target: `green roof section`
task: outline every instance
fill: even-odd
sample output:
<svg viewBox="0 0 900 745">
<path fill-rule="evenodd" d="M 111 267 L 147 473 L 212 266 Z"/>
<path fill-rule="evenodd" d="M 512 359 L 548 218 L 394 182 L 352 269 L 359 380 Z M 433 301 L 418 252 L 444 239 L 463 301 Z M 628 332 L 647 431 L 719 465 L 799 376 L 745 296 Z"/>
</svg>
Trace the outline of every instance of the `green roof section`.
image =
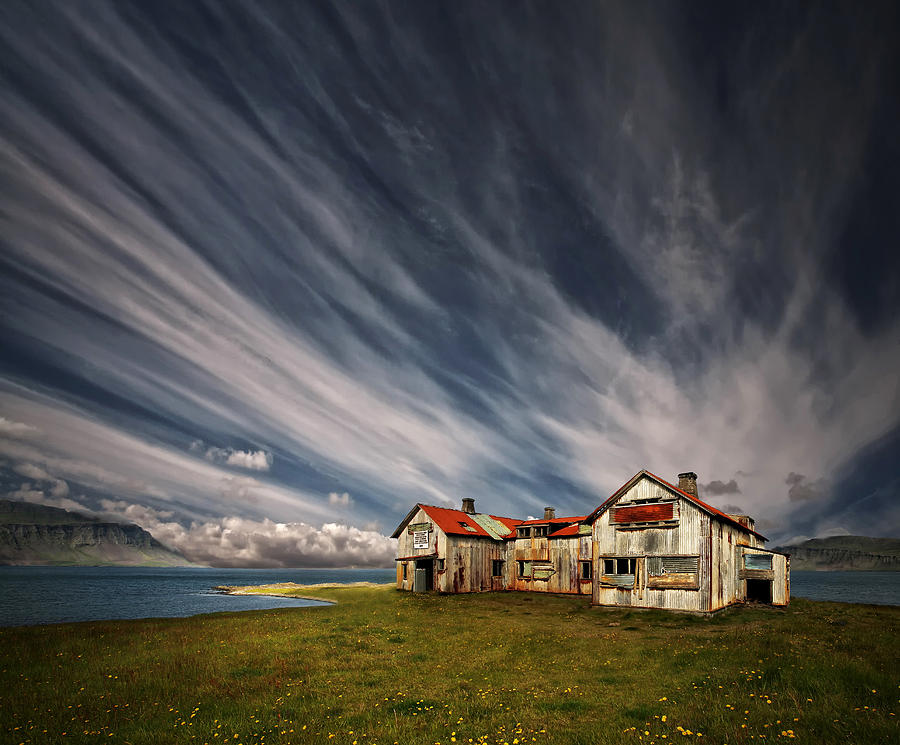
<svg viewBox="0 0 900 745">
<path fill-rule="evenodd" d="M 475 522 L 479 525 L 493 538 L 497 540 L 503 540 L 510 532 L 510 528 L 499 521 L 486 514 L 476 513 L 478 514 L 468 514 L 467 517 Z"/>
</svg>

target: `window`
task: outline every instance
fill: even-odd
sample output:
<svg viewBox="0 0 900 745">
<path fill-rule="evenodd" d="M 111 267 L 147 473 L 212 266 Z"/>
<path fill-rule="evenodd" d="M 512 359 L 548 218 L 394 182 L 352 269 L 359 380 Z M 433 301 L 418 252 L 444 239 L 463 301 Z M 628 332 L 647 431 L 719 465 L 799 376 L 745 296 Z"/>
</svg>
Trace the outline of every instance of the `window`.
<svg viewBox="0 0 900 745">
<path fill-rule="evenodd" d="M 402 580 L 405 581 L 407 580 L 407 563 L 403 561 L 402 566 Z"/>
<path fill-rule="evenodd" d="M 603 560 L 604 566 L 603 573 L 607 575 L 634 575 L 636 564 L 636 558 L 608 558 Z"/>
<path fill-rule="evenodd" d="M 441 558 L 435 560 L 435 562 L 437 571 L 444 571 L 445 567 L 445 559 Z"/>
<path fill-rule="evenodd" d="M 531 533 L 531 529 L 528 527 L 523 528 L 521 527 L 517 529 L 517 537 L 521 538 L 525 538 L 530 537 Z"/>
<path fill-rule="evenodd" d="M 518 563 L 518 576 L 521 578 L 532 578 L 532 562 L 520 560 L 516 563 Z"/>
<path fill-rule="evenodd" d="M 636 558 L 621 558 L 603 558 L 603 574 L 601 578 L 601 583 L 615 585 L 621 587 L 633 587 L 635 583 Z"/>
<path fill-rule="evenodd" d="M 744 555 L 744 563 L 745 569 L 752 570 L 772 570 L 772 556 L 768 554 L 758 554 L 748 553 Z"/>
<path fill-rule="evenodd" d="M 492 559 L 492 577 L 499 577 L 503 575 L 504 560 L 500 559 Z"/>
<path fill-rule="evenodd" d="M 548 532 L 548 526 L 535 526 L 534 533 L 535 537 L 546 537 Z"/>
<path fill-rule="evenodd" d="M 592 561 L 581 561 L 580 564 L 581 571 L 580 574 L 581 579 L 586 580 L 592 579 Z"/>
</svg>

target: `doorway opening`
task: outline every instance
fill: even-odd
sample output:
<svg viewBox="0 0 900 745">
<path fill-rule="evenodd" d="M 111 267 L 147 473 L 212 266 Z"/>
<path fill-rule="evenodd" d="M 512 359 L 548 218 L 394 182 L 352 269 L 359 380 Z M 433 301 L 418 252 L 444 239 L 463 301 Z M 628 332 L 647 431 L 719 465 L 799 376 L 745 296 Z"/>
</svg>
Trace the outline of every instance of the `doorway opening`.
<svg viewBox="0 0 900 745">
<path fill-rule="evenodd" d="M 432 558 L 425 560 L 417 560 L 415 563 L 413 591 L 417 592 L 425 592 L 433 590 L 433 583 L 434 575 Z"/>
<path fill-rule="evenodd" d="M 747 579 L 747 601 L 752 602 L 756 602 L 770 604 L 772 603 L 772 580 L 751 579 Z"/>
</svg>

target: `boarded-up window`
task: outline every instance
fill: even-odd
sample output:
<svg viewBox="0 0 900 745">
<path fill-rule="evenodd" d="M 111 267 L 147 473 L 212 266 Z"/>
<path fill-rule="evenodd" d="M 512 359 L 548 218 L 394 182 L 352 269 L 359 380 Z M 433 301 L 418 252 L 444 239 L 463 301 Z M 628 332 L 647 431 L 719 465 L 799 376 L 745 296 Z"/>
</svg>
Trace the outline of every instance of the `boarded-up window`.
<svg viewBox="0 0 900 745">
<path fill-rule="evenodd" d="M 646 559 L 648 578 L 648 587 L 655 589 L 699 589 L 699 556 L 651 556 Z"/>
<path fill-rule="evenodd" d="M 533 577 L 536 580 L 548 580 L 556 572 L 552 564 L 546 563 L 534 563 L 532 567 Z"/>
<path fill-rule="evenodd" d="M 697 573 L 699 565 L 699 556 L 652 556 L 647 559 L 648 576 L 662 576 L 668 574 L 684 574 Z"/>
<path fill-rule="evenodd" d="M 766 554 L 746 553 L 744 557 L 745 569 L 752 570 L 772 570 L 772 555 Z"/>
<path fill-rule="evenodd" d="M 611 509 L 610 523 L 618 524 L 669 521 L 674 519 L 674 502 L 669 501 L 658 503 L 615 507 Z"/>
<path fill-rule="evenodd" d="M 518 563 L 518 576 L 522 578 L 532 578 L 532 561 L 524 561 L 520 560 Z"/>
</svg>

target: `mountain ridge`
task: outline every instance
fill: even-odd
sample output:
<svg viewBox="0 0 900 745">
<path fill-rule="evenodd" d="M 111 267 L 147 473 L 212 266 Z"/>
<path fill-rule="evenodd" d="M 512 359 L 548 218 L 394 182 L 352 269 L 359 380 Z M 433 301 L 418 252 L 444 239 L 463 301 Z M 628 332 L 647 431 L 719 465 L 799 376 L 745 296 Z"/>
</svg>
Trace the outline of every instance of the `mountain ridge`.
<svg viewBox="0 0 900 745">
<path fill-rule="evenodd" d="M 0 565 L 82 565 L 86 566 L 109 565 L 134 566 L 189 566 L 193 564 L 179 553 L 164 546 L 147 531 L 135 524 L 112 522 L 54 507 L 4 499 L 0 501 Z"/>
<path fill-rule="evenodd" d="M 835 571 L 845 570 L 860 571 L 900 571 L 900 538 L 880 538 L 861 536 L 842 535 L 825 538 L 810 539 L 798 544 L 779 546 L 773 550 L 791 554 L 791 570 Z"/>
</svg>

